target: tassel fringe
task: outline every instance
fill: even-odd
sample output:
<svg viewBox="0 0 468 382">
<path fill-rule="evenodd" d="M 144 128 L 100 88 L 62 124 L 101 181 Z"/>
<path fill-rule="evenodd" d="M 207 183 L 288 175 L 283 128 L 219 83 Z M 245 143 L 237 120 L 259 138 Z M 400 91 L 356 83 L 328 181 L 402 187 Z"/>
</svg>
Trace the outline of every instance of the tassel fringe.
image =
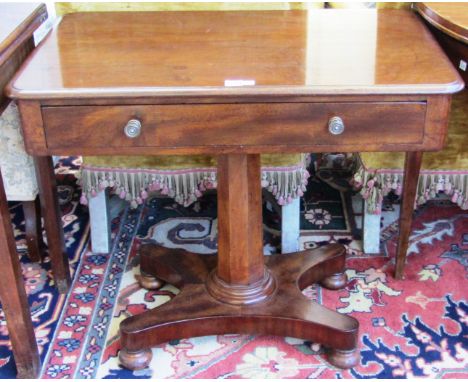
<svg viewBox="0 0 468 382">
<path fill-rule="evenodd" d="M 376 214 L 380 213 L 381 204 L 383 199 L 390 191 L 394 191 L 397 195 L 401 195 L 403 182 L 403 171 L 387 170 L 371 170 L 367 169 L 359 158 L 359 165 L 351 181 L 351 184 L 355 190 L 359 190 L 364 199 L 367 201 L 367 213 Z M 464 210 L 468 210 L 468 172 L 458 171 L 453 170 L 425 172 L 423 170 L 420 174 L 417 189 L 417 196 L 415 202 L 415 208 L 425 203 L 429 200 L 435 198 L 438 193 L 442 192 L 451 197 L 451 201 L 459 206 Z"/>
<path fill-rule="evenodd" d="M 217 177 L 216 168 L 193 169 L 187 170 L 160 170 L 109 168 L 100 168 L 83 166 L 79 177 L 83 192 L 80 199 L 81 204 L 87 205 L 90 197 L 94 197 L 99 192 L 109 188 L 115 194 L 131 203 L 131 207 L 135 208 L 147 199 L 149 193 L 157 191 L 172 198 L 178 203 L 184 206 L 189 206 L 200 198 L 206 190 L 217 188 Z M 273 194 L 280 205 L 285 205 L 289 203 L 295 198 L 302 196 L 306 190 L 307 180 L 310 176 L 303 163 L 294 166 L 282 167 L 262 168 L 261 185 Z"/>
</svg>

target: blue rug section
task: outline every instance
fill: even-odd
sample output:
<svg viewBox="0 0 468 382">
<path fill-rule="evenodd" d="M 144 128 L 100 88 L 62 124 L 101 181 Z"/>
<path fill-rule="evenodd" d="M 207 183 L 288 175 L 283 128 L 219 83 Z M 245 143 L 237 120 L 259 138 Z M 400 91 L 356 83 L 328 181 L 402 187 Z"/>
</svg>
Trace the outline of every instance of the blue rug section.
<svg viewBox="0 0 468 382">
<path fill-rule="evenodd" d="M 56 290 L 52 276 L 50 260 L 46 248 L 43 263 L 34 263 L 29 260 L 25 242 L 23 209 L 21 203 L 9 202 L 9 206 L 13 224 L 20 259 L 34 327 L 42 362 L 44 358 L 56 327 L 57 321 L 64 298 Z M 74 175 L 61 173 L 57 175 L 59 201 L 63 217 L 64 231 L 67 252 L 72 270 L 72 276 L 80 260 L 82 251 L 84 246 L 82 241 L 88 225 L 89 217 L 87 208 L 79 204 L 79 199 L 81 192 Z M 17 373 L 13 355 L 11 351 L 3 310 L 1 310 L 0 321 L 0 379 L 14 379 Z M 62 169 L 76 169 L 75 158 L 66 158 L 58 166 Z"/>
</svg>

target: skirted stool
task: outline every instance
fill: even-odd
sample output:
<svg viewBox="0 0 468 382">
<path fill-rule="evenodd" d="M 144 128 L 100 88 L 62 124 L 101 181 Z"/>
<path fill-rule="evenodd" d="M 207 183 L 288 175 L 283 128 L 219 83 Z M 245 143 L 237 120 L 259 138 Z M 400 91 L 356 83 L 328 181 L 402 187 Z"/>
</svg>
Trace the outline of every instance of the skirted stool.
<svg viewBox="0 0 468 382">
<path fill-rule="evenodd" d="M 92 249 L 97 253 L 108 253 L 111 248 L 109 193 L 113 192 L 136 208 L 147 199 L 150 192 L 157 192 L 172 198 L 181 205 L 188 206 L 195 202 L 208 190 L 217 189 L 217 177 L 216 158 L 204 155 L 193 156 L 124 156 L 102 157 L 83 157 L 81 183 L 83 192 L 81 202 L 89 205 Z M 281 244 L 283 253 L 296 252 L 299 248 L 300 197 L 304 194 L 309 174 L 306 168 L 307 156 L 303 154 L 292 154 L 284 155 L 273 154 L 262 156 L 262 176 L 261 183 L 264 190 L 264 196 L 281 215 Z"/>
</svg>

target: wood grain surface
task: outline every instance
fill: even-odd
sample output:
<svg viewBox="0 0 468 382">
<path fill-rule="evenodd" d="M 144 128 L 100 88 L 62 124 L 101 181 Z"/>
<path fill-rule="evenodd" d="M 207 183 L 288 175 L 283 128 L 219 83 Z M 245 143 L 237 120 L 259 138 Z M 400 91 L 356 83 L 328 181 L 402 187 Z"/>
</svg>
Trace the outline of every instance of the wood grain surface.
<svg viewBox="0 0 468 382">
<path fill-rule="evenodd" d="M 17 378 L 37 378 L 40 370 L 40 359 L 22 274 L 14 236 L 2 178 L 0 172 L 0 266 L 2 270 L 2 279 L 0 283 L 0 298 L 6 321 L 17 371 Z M 36 3 L 22 4 L 14 3 L 8 4 L 0 3 L 0 114 L 10 101 L 4 94 L 4 87 L 34 47 L 33 33 L 47 16 L 45 5 Z M 26 212 L 26 233 L 28 244 L 28 250 L 32 249 L 30 237 L 32 233 L 31 224 L 31 219 Z M 34 216 L 32 223 L 37 223 Z M 32 256 L 37 259 L 37 253 Z"/>
<path fill-rule="evenodd" d="M 8 55 L 14 52 L 18 46 L 31 37 L 33 33 L 38 27 L 47 17 L 47 12 L 45 4 L 35 3 L 2 3 L 0 5 L 0 66 L 8 57 Z"/>
<path fill-rule="evenodd" d="M 427 21 L 436 28 L 456 39 L 468 45 L 468 2 L 416 2 L 412 5 L 420 15 Z"/>
<path fill-rule="evenodd" d="M 187 105 L 84 106 L 44 107 L 42 112 L 48 149 L 71 149 L 81 151 L 91 148 L 112 147 L 124 151 L 126 147 L 135 148 L 150 147 L 159 148 L 178 148 L 205 147 L 207 151 L 214 152 L 217 146 L 267 146 L 288 145 L 292 151 L 295 146 L 309 146 L 307 151 L 314 151 L 314 146 L 333 145 L 339 150 L 353 151 L 361 146 L 363 141 L 369 142 L 376 141 L 383 145 L 410 144 L 419 144 L 423 142 L 426 102 L 357 102 L 351 103 L 330 102 L 326 103 L 253 103 L 247 104 Z M 125 126 L 130 119 L 138 119 L 142 123 L 141 133 L 138 137 L 128 138 L 123 131 Z M 345 131 L 339 135 L 331 134 L 328 129 L 328 121 L 336 115 L 344 119 Z M 400 134 L 395 134 L 402 126 L 406 127 Z"/>
<path fill-rule="evenodd" d="M 461 88 L 462 82 L 428 31 L 412 12 L 397 10 L 339 10 L 325 9 L 308 11 L 194 12 L 139 12 L 79 13 L 66 15 L 19 74 L 9 89 L 9 94 L 15 98 L 43 99 L 54 98 L 60 99 L 158 96 L 229 95 L 295 95 L 328 94 L 451 93 Z"/>
<path fill-rule="evenodd" d="M 4 109 L 9 101 L 3 92 L 6 85 L 11 79 L 25 59 L 34 47 L 34 42 L 32 37 L 34 32 L 47 17 L 47 12 L 44 4 L 34 3 L 0 3 L 0 114 Z"/>
</svg>

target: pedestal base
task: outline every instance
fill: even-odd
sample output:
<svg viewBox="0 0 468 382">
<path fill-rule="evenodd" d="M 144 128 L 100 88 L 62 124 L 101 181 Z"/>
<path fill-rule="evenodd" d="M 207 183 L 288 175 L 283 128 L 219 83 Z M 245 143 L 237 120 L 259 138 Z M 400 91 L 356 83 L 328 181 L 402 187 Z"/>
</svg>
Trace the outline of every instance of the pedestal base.
<svg viewBox="0 0 468 382">
<path fill-rule="evenodd" d="M 306 339 L 325 345 L 330 351 L 329 362 L 340 368 L 351 368 L 358 362 L 357 343 L 359 323 L 355 319 L 328 309 L 307 299 L 300 291 L 309 285 L 320 282 L 326 287 L 334 289 L 345 285 L 346 279 L 344 274 L 345 258 L 345 249 L 342 245 L 332 244 L 321 248 L 284 255 L 274 255 L 265 257 L 266 266 L 273 280 L 274 290 L 268 297 L 257 302 L 242 305 L 223 302 L 215 298 L 208 290 L 206 284 L 216 266 L 216 255 L 199 255 L 179 250 L 172 250 L 148 244 L 141 247 L 141 269 L 143 273 L 174 285 L 180 289 L 180 293 L 169 302 L 159 307 L 126 319 L 120 324 L 121 342 L 123 348 L 119 356 L 120 364 L 130 369 L 139 369 L 148 365 L 151 359 L 148 355 L 149 349 L 157 344 L 176 339 L 219 334 L 263 334 L 285 336 Z"/>
</svg>

